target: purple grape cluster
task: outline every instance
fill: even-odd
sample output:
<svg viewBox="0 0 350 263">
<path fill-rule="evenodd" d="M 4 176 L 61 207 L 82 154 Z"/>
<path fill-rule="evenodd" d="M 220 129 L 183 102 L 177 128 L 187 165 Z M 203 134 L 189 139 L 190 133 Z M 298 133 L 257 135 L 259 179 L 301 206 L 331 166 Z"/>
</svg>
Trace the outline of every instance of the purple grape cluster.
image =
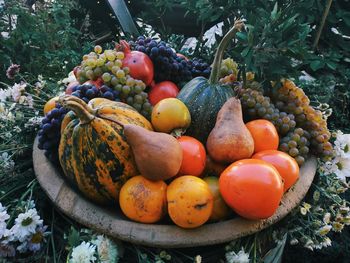
<svg viewBox="0 0 350 263">
<path fill-rule="evenodd" d="M 47 158 L 54 163 L 58 163 L 58 148 L 60 140 L 61 135 L 60 134 L 61 125 L 62 121 L 66 114 L 69 110 L 65 109 L 58 103 L 56 103 L 56 107 L 49 112 L 43 119 L 38 134 L 38 148 L 45 151 L 44 153 Z"/>
<path fill-rule="evenodd" d="M 150 38 L 146 38 L 143 36 L 139 36 L 136 41 L 130 43 L 133 49 L 144 53 L 148 55 L 151 59 L 154 65 L 155 81 L 158 82 L 169 80 L 177 84 L 181 82 L 188 81 L 195 77 L 200 76 L 209 77 L 211 70 L 210 65 L 202 60 L 196 58 L 191 60 L 187 60 L 182 57 L 177 55 L 171 47 L 166 42 L 162 41 L 158 42 Z"/>
<path fill-rule="evenodd" d="M 82 85 L 78 85 L 72 88 L 72 93 L 71 95 L 75 96 L 81 99 L 87 103 L 92 99 L 95 98 L 105 98 L 114 101 L 120 101 L 119 96 L 120 92 L 111 88 L 106 85 L 101 86 L 99 90 L 96 86 L 89 84 L 84 84 Z"/>
</svg>

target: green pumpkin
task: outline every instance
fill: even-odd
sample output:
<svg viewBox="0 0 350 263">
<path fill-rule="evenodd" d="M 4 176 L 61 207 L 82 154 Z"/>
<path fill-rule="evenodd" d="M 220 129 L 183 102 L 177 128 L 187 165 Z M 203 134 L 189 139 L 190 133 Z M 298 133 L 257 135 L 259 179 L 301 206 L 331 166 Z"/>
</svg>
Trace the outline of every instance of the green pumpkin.
<svg viewBox="0 0 350 263">
<path fill-rule="evenodd" d="M 220 43 L 216 52 L 210 77 L 209 79 L 202 77 L 196 77 L 186 84 L 181 90 L 177 97 L 179 99 L 188 107 L 191 115 L 191 126 L 186 130 L 186 135 L 193 136 L 205 144 L 209 134 L 215 125 L 217 115 L 222 106 L 227 100 L 235 95 L 233 89 L 227 85 L 223 85 L 218 83 L 221 64 L 224 52 L 228 44 L 234 37 L 237 31 L 239 31 L 243 24 L 241 21 L 237 21 L 233 27 L 224 37 Z"/>
</svg>

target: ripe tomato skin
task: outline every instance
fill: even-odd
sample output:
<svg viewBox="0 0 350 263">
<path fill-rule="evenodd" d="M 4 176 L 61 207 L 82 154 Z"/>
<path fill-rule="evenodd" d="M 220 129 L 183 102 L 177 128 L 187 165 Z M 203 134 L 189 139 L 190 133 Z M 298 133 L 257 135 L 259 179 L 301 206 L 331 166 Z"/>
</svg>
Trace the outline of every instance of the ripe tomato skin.
<svg viewBox="0 0 350 263">
<path fill-rule="evenodd" d="M 183 150 L 183 158 L 181 166 L 178 175 L 187 175 L 200 176 L 205 168 L 206 160 L 206 152 L 203 144 L 196 139 L 192 137 L 188 136 L 181 136 L 178 140 Z"/>
<path fill-rule="evenodd" d="M 183 102 L 176 98 L 168 98 L 160 101 L 154 106 L 152 112 L 151 117 L 151 121 L 152 125 L 156 131 L 162 132 L 169 133 L 176 129 L 184 130 L 190 126 L 191 120 L 190 112 L 186 106 Z"/>
<path fill-rule="evenodd" d="M 274 125 L 269 121 L 262 119 L 257 119 L 259 120 L 254 120 L 247 123 L 246 122 L 246 126 L 250 132 L 254 140 L 254 153 L 266 150 L 277 150 L 278 148 L 279 142 L 279 138 L 278 133 Z"/>
<path fill-rule="evenodd" d="M 158 83 L 153 86 L 148 94 L 148 97 L 150 102 L 153 106 L 157 104 L 160 100 L 168 98 L 176 98 L 176 97 L 179 92 L 179 90 L 176 84 L 170 81 L 165 81 Z"/>
<path fill-rule="evenodd" d="M 267 162 L 273 165 L 278 171 L 280 175 L 284 181 L 284 192 L 286 192 L 299 178 L 299 167 L 297 163 L 294 158 L 283 152 L 275 150 L 267 150 L 265 151 L 259 152 L 253 155 L 252 158 L 255 159 L 259 159 Z"/>
<path fill-rule="evenodd" d="M 221 195 L 225 201 L 236 213 L 245 218 L 254 220 L 267 218 L 273 215 L 278 207 L 283 195 L 283 182 L 277 170 L 270 164 L 264 161 L 255 159 L 243 159 L 232 164 L 222 173 L 219 179 L 219 186 Z"/>
</svg>

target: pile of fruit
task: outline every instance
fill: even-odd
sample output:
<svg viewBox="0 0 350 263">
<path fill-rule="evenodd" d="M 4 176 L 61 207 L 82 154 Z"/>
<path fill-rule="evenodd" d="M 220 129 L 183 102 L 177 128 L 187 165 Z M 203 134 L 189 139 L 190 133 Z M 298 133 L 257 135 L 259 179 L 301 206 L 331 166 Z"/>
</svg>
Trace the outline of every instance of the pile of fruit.
<svg viewBox="0 0 350 263">
<path fill-rule="evenodd" d="M 231 59 L 222 60 L 224 50 L 243 23 L 237 22 L 219 44 L 212 66 L 198 59 L 191 60 L 176 52 L 166 43 L 141 36 L 134 42 L 121 41 L 114 50 L 104 50 L 99 46 L 95 47 L 73 71 L 78 81 L 69 84 L 64 95 L 49 100 L 44 109 L 45 115 L 39 133 L 39 148 L 45 150 L 45 154 L 50 160 L 59 162 L 67 179 L 88 198 L 102 205 L 118 204 L 125 215 L 132 220 L 144 223 L 156 223 L 167 215 L 177 225 L 184 228 L 195 228 L 209 221 L 223 220 L 235 213 L 247 219 L 261 219 L 271 217 L 278 207 L 284 193 L 295 184 L 299 177 L 299 168 L 310 154 L 329 159 L 333 152 L 327 125 L 322 113 L 312 108 L 306 94 L 291 81 L 284 79 L 273 84 L 272 94 L 265 94 L 251 72 L 246 74 L 247 83 L 237 82 L 237 64 Z M 191 79 L 183 88 L 178 83 Z"/>
</svg>

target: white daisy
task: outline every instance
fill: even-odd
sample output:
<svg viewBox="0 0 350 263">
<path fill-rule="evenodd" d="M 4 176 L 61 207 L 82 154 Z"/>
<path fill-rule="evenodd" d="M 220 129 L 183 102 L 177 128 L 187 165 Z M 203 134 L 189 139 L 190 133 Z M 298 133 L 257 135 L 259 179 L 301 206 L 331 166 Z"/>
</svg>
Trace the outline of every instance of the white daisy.
<svg viewBox="0 0 350 263">
<path fill-rule="evenodd" d="M 249 263 L 249 253 L 247 253 L 245 252 L 243 246 L 242 248 L 237 254 L 233 251 L 229 252 L 228 251 L 225 255 L 227 263 Z"/>
<path fill-rule="evenodd" d="M 19 102 L 19 99 L 20 101 L 22 95 L 25 90 L 26 85 L 25 83 L 21 84 L 15 83 L 13 87 L 9 90 L 11 90 L 11 93 L 13 101 L 18 102 Z"/>
<path fill-rule="evenodd" d="M 6 221 L 7 220 L 11 217 L 7 214 L 6 208 L 2 206 L 1 202 L 0 205 L 0 239 L 4 236 L 7 229 L 6 230 L 7 226 Z"/>
<path fill-rule="evenodd" d="M 100 261 L 103 263 L 114 263 L 118 262 L 119 257 L 118 256 L 118 249 L 115 243 L 111 240 L 103 235 L 98 235 L 95 240 L 92 241 L 93 244 L 97 246 L 97 249 Z"/>
<path fill-rule="evenodd" d="M 15 223 L 11 230 L 16 239 L 22 242 L 31 234 L 35 233 L 37 227 L 42 225 L 43 221 L 38 214 L 36 209 L 32 208 L 27 211 L 27 212 L 19 214 L 17 218 L 15 219 Z"/>
<path fill-rule="evenodd" d="M 346 179 L 346 177 L 350 177 L 350 158 L 336 158 L 336 164 L 338 168 L 335 172 L 336 175 L 340 180 L 345 181 Z"/>
<path fill-rule="evenodd" d="M 338 131 L 336 135 L 336 139 L 334 143 L 334 148 L 336 152 L 336 155 L 343 158 L 350 158 L 350 134 L 344 134 L 340 131 Z"/>
<path fill-rule="evenodd" d="M 69 263 L 89 263 L 96 262 L 96 258 L 94 255 L 94 254 L 96 251 L 96 246 L 91 244 L 91 243 L 83 241 L 80 245 L 74 248 L 73 249 Z"/>
</svg>

